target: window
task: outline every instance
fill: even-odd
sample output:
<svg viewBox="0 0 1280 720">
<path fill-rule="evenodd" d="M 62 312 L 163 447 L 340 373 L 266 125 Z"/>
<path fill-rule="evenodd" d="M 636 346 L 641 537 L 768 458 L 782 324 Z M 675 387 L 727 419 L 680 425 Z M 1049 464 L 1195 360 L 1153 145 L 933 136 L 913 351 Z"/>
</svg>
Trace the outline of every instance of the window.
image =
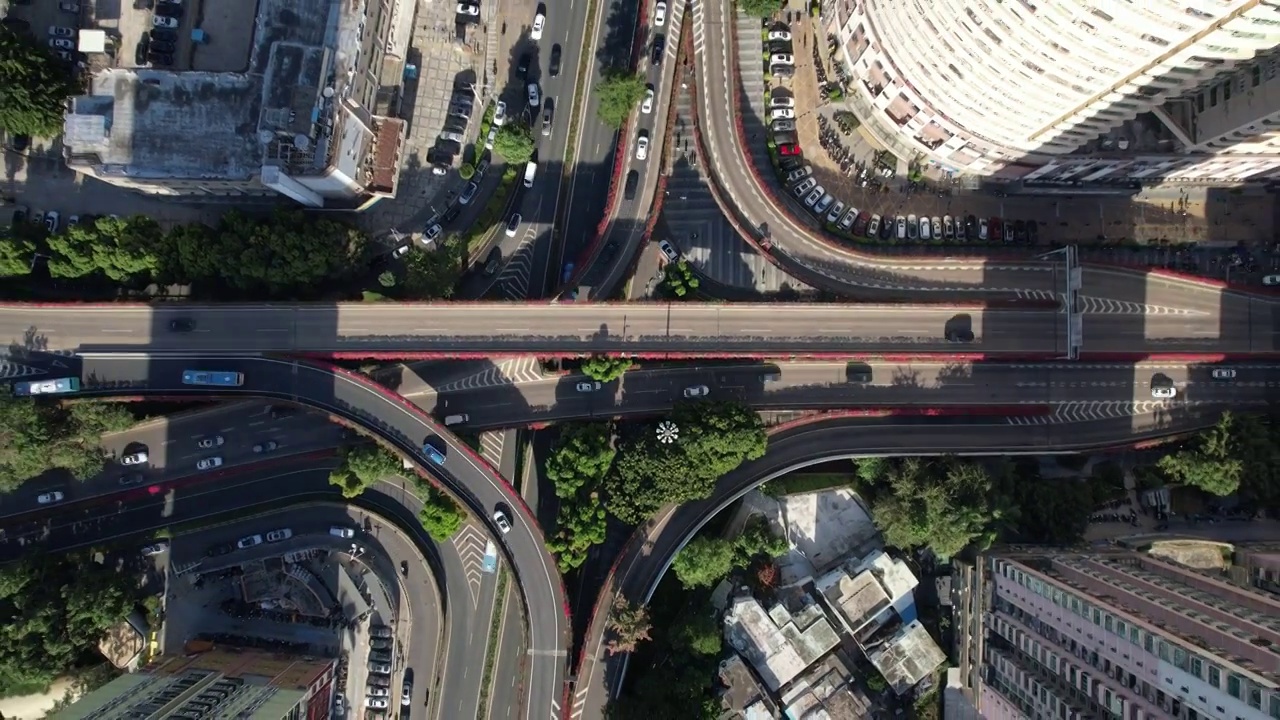
<svg viewBox="0 0 1280 720">
<path fill-rule="evenodd" d="M 1199 93 L 1196 98 L 1196 102 L 1197 110 L 1201 112 L 1205 111 L 1205 97 L 1204 93 Z"/>
<path fill-rule="evenodd" d="M 1218 88 L 1216 85 L 1210 88 L 1209 101 L 1210 107 L 1216 107 L 1218 103 Z"/>
<path fill-rule="evenodd" d="M 1224 102 L 1231 100 L 1231 82 L 1229 81 L 1223 84 L 1223 96 Z"/>
<path fill-rule="evenodd" d="M 1197 656 L 1192 656 L 1190 664 L 1190 672 L 1198 678 L 1203 678 L 1203 660 Z"/>
<path fill-rule="evenodd" d="M 1094 607 L 1092 610 L 1092 622 L 1097 626 L 1101 626 L 1101 613 L 1098 607 Z"/>
<path fill-rule="evenodd" d="M 1145 650 L 1149 653 L 1154 653 L 1154 641 L 1152 635 L 1144 632 L 1143 635 L 1143 646 Z"/>
<path fill-rule="evenodd" d="M 1251 69 L 1251 76 L 1252 86 L 1256 87 L 1261 84 L 1262 76 L 1262 69 L 1260 65 L 1254 65 Z"/>
<path fill-rule="evenodd" d="M 1261 687 L 1251 684 L 1250 683 L 1249 690 L 1248 704 L 1255 709 L 1261 709 L 1262 697 Z"/>
<path fill-rule="evenodd" d="M 1269 702 L 1269 713 L 1271 717 L 1280 720 L 1280 694 L 1273 693 L 1270 697 Z"/>
<path fill-rule="evenodd" d="M 1140 645 L 1140 630 L 1134 626 L 1129 627 L 1129 640 L 1132 644 L 1136 645 Z"/>
<path fill-rule="evenodd" d="M 1158 648 L 1158 654 L 1161 660 L 1167 662 L 1171 662 L 1171 653 L 1169 644 L 1160 640 Z"/>
<path fill-rule="evenodd" d="M 1115 632 L 1123 638 L 1127 635 L 1127 623 L 1121 620 L 1116 620 L 1115 627 Z"/>
<path fill-rule="evenodd" d="M 1176 666 L 1181 669 L 1186 669 L 1187 659 L 1187 654 L 1185 650 L 1178 646 L 1174 646 L 1173 653 L 1173 661 Z"/>
<path fill-rule="evenodd" d="M 1228 676 L 1227 690 L 1229 694 L 1238 699 L 1243 700 L 1242 685 L 1242 681 L 1241 677 L 1233 673 L 1229 673 Z"/>
<path fill-rule="evenodd" d="M 1113 619 L 1111 615 L 1107 614 L 1104 619 L 1104 627 L 1107 632 L 1112 632 L 1114 627 L 1113 623 Z"/>
</svg>

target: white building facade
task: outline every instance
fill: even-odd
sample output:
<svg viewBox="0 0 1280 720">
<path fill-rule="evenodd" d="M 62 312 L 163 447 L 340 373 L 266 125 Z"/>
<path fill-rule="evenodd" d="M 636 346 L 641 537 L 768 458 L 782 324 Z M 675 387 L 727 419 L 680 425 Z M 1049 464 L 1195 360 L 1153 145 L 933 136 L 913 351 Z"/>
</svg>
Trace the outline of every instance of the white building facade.
<svg viewBox="0 0 1280 720">
<path fill-rule="evenodd" d="M 837 0 L 827 11 L 828 31 L 839 40 L 839 54 L 854 76 L 848 100 L 868 130 L 900 157 L 921 158 L 951 172 L 1025 180 L 1108 182 L 1159 180 L 1234 182 L 1280 178 L 1280 51 L 1280 0 Z"/>
</svg>

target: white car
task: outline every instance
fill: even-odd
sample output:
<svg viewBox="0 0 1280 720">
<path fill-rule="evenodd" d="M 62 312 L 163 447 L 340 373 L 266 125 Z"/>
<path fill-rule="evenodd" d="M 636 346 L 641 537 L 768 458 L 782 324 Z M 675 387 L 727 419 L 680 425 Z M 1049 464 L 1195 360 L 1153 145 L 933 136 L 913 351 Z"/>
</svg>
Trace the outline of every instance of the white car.
<svg viewBox="0 0 1280 720">
<path fill-rule="evenodd" d="M 367 697 L 365 701 L 366 707 L 370 709 L 381 710 L 387 709 L 389 705 L 388 700 L 385 698 Z"/>
<path fill-rule="evenodd" d="M 142 464 L 147 462 L 149 458 L 148 451 L 138 451 L 136 452 L 124 455 L 120 460 L 121 465 L 129 466 Z"/>
<path fill-rule="evenodd" d="M 665 23 L 668 8 L 667 3 L 660 0 L 655 6 L 654 27 L 662 27 Z"/>
<path fill-rule="evenodd" d="M 536 41 L 541 39 L 544 31 L 546 19 L 545 13 L 540 11 L 535 16 L 531 29 L 530 38 Z"/>
<path fill-rule="evenodd" d="M 1214 368 L 1211 374 L 1213 379 L 1222 380 L 1227 380 L 1234 379 L 1237 375 L 1236 370 L 1228 368 Z"/>
<path fill-rule="evenodd" d="M 465 3 L 458 3 L 456 7 L 456 11 L 458 15 L 473 17 L 478 17 L 480 13 L 480 9 L 478 5 L 473 5 Z"/>
<path fill-rule="evenodd" d="M 291 538 L 293 535 L 292 530 L 288 528 L 283 528 L 268 532 L 266 535 L 267 542 L 279 542 Z"/>
<path fill-rule="evenodd" d="M 578 392 L 588 393 L 602 389 L 602 383 L 597 381 L 583 381 L 577 383 L 575 387 Z"/>
<path fill-rule="evenodd" d="M 261 535 L 256 534 L 254 535 L 248 536 L 241 539 L 236 544 L 239 549 L 247 549 L 259 545 L 263 543 L 263 539 Z"/>
<path fill-rule="evenodd" d="M 507 119 L 507 107 L 504 101 L 498 101 L 495 107 L 495 111 L 492 119 L 491 124 L 495 126 L 500 127 L 504 125 Z"/>
<path fill-rule="evenodd" d="M 178 18 L 167 16 L 155 15 L 152 19 L 153 25 L 154 27 L 170 29 L 177 29 L 180 24 Z"/>
<path fill-rule="evenodd" d="M 770 65 L 784 65 L 791 66 L 795 64 L 795 60 L 793 54 L 781 53 L 773 53 L 770 58 Z"/>
<path fill-rule="evenodd" d="M 680 254 L 669 241 L 664 239 L 659 241 L 658 246 L 663 255 L 671 262 L 675 262 L 679 260 Z"/>
<path fill-rule="evenodd" d="M 142 547 L 140 551 L 143 556 L 151 556 L 158 555 L 168 550 L 169 546 L 168 542 L 164 540 L 160 540 L 156 542 Z"/>
<path fill-rule="evenodd" d="M 388 688 L 376 686 L 367 687 L 367 695 L 371 697 L 389 697 L 389 692 Z"/>
<path fill-rule="evenodd" d="M 770 110 L 770 120 L 791 120 L 795 119 L 796 115 L 794 110 L 790 108 L 774 108 Z"/>
<path fill-rule="evenodd" d="M 391 667 L 389 664 L 381 663 L 374 663 L 370 662 L 368 667 L 370 673 L 380 675 L 391 675 Z"/>
<path fill-rule="evenodd" d="M 73 28 L 62 26 L 50 26 L 48 33 L 50 37 L 58 37 L 71 38 L 75 36 L 75 31 Z"/>
<path fill-rule="evenodd" d="M 492 517 L 495 523 L 502 533 L 506 535 L 510 531 L 512 526 L 509 518 L 503 510 L 498 509 L 493 512 Z"/>
<path fill-rule="evenodd" d="M 219 435 L 217 436 L 209 437 L 201 439 L 198 443 L 198 447 L 205 449 L 222 446 L 225 442 L 224 438 Z"/>
<path fill-rule="evenodd" d="M 425 244 L 429 244 L 441 235 L 442 231 L 442 227 L 440 224 L 436 223 L 427 228 L 423 234 L 423 241 Z"/>
<path fill-rule="evenodd" d="M 254 453 L 262 453 L 275 451 L 279 446 L 276 440 L 268 440 L 264 442 L 255 444 L 252 449 Z"/>
<path fill-rule="evenodd" d="M 642 130 L 637 140 L 635 155 L 635 159 L 642 161 L 647 160 L 649 145 L 649 139 L 647 133 Z"/>
<path fill-rule="evenodd" d="M 202 470 L 214 469 L 222 466 L 224 460 L 219 456 L 212 456 L 199 460 L 197 463 L 197 469 Z"/>
<path fill-rule="evenodd" d="M 649 84 L 646 89 L 646 93 L 641 105 L 641 112 L 644 114 L 650 114 L 653 108 L 655 96 L 655 90 L 653 85 Z"/>
<path fill-rule="evenodd" d="M 767 39 L 770 41 L 775 41 L 788 42 L 793 38 L 790 32 L 783 30 L 775 30 L 768 33 Z"/>
<path fill-rule="evenodd" d="M 1264 286 L 1273 286 L 1280 285 L 1280 275 L 1269 275 L 1264 277 L 1262 281 Z"/>
<path fill-rule="evenodd" d="M 44 224 L 47 231 L 52 234 L 58 232 L 60 221 L 60 214 L 56 211 L 48 211 L 44 217 Z"/>
<path fill-rule="evenodd" d="M 1152 387 L 1151 394 L 1153 398 L 1164 399 L 1171 399 L 1177 396 L 1177 387 L 1169 386 L 1160 386 L 1158 387 Z"/>
<path fill-rule="evenodd" d="M 48 42 L 49 46 L 52 48 L 60 49 L 69 51 L 75 49 L 75 45 L 73 41 L 63 38 L 51 38 Z"/>
<path fill-rule="evenodd" d="M 511 237 L 515 237 L 522 220 L 521 214 L 517 213 L 511 216 L 507 224 L 505 232 L 506 236 Z"/>
<path fill-rule="evenodd" d="M 698 385 L 685 388 L 682 395 L 686 398 L 693 398 L 706 397 L 709 393 L 709 388 L 705 385 Z"/>
<path fill-rule="evenodd" d="M 354 537 L 355 531 L 353 528 L 341 526 L 331 526 L 328 533 L 333 536 L 345 539 L 350 539 Z"/>
<path fill-rule="evenodd" d="M 410 250 L 410 245 L 401 245 L 393 250 L 392 256 L 397 258 L 401 258 L 408 254 Z"/>
<path fill-rule="evenodd" d="M 921 217 L 918 222 L 919 234 L 920 239 L 925 240 L 930 239 L 930 234 L 931 234 L 929 218 L 925 217 Z"/>
<path fill-rule="evenodd" d="M 770 104 L 771 107 L 780 108 L 795 108 L 795 100 L 791 97 L 786 97 L 777 96 L 771 97 Z"/>
<path fill-rule="evenodd" d="M 527 86 L 527 93 L 528 103 L 531 108 L 535 108 L 539 107 L 541 100 L 540 88 L 537 83 L 531 82 Z"/>
<path fill-rule="evenodd" d="M 61 502 L 64 498 L 63 492 L 59 491 L 52 491 L 50 492 L 40 494 L 37 499 L 38 504 L 45 505 Z"/>
</svg>

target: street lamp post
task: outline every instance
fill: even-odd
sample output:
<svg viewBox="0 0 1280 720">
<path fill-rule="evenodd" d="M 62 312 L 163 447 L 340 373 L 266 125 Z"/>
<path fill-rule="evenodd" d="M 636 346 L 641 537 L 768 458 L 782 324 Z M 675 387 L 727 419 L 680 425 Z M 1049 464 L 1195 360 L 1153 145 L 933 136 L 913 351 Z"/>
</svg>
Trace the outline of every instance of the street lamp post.
<svg viewBox="0 0 1280 720">
<path fill-rule="evenodd" d="M 1079 266 L 1076 245 L 1070 245 L 1040 256 L 1045 259 L 1051 259 L 1056 255 L 1061 254 L 1065 269 L 1061 286 L 1058 285 L 1056 267 L 1055 272 L 1054 293 L 1060 297 L 1066 320 L 1066 359 L 1071 360 L 1078 360 L 1082 341 L 1082 314 L 1079 307 L 1079 291 L 1082 286 L 1082 271 Z"/>
</svg>

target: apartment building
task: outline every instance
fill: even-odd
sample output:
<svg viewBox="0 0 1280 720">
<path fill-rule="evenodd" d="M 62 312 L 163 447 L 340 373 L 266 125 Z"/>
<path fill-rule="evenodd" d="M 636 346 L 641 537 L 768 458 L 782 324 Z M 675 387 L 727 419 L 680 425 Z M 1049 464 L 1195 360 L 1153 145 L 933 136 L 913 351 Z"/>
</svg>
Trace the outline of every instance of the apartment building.
<svg viewBox="0 0 1280 720">
<path fill-rule="evenodd" d="M 64 129 L 66 162 L 71 169 L 109 183 L 156 195 L 202 201 L 282 194 L 306 206 L 358 209 L 379 198 L 394 196 L 406 123 L 392 116 L 408 46 L 414 4 L 400 0 L 260 0 L 255 17 L 246 17 L 242 31 L 252 36 L 243 72 L 178 71 L 140 66 L 107 68 L 92 76 L 89 94 L 73 98 Z"/>
<path fill-rule="evenodd" d="M 840 56 L 855 77 L 848 101 L 867 129 L 900 157 L 920 157 L 950 172 L 1048 182 L 1124 182 L 1163 180 L 1211 182 L 1261 181 L 1280 178 L 1280 78 L 1276 77 L 1280 39 L 1280 0 L 837 0 L 826 19 L 828 32 L 838 38 Z"/>
<path fill-rule="evenodd" d="M 955 562 L 952 586 L 957 657 L 964 693 L 984 718 L 1121 718 L 1128 720 L 1163 718 L 1234 720 L 1280 718 L 1280 597 L 1147 554 L 1118 549 L 1087 553 L 1015 548 L 983 554 L 972 564 Z"/>
</svg>

